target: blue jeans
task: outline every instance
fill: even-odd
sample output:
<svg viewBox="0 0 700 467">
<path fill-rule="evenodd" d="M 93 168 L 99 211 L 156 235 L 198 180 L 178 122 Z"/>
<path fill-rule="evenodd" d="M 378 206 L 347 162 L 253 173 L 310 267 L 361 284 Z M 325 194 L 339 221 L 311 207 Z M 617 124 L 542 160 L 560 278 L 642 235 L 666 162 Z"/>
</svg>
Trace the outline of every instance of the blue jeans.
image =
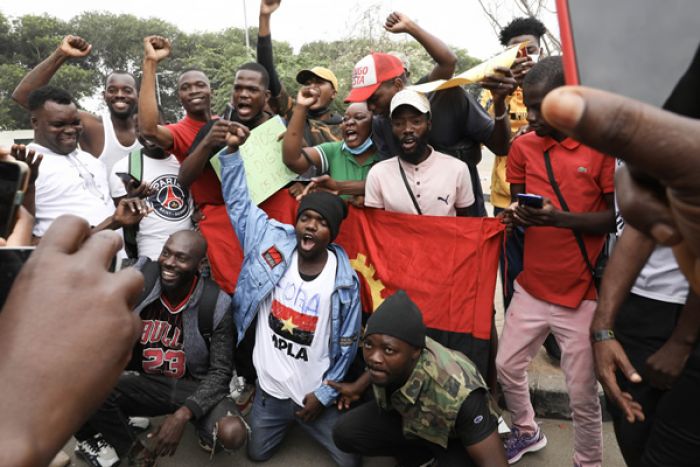
<svg viewBox="0 0 700 467">
<path fill-rule="evenodd" d="M 254 461 L 265 461 L 271 458 L 275 449 L 279 446 L 292 423 L 297 422 L 307 433 L 324 447 L 339 466 L 355 467 L 360 465 L 360 457 L 343 452 L 335 444 L 332 437 L 333 427 L 341 414 L 334 405 L 325 408 L 321 414 L 313 422 L 307 423 L 297 418 L 294 413 L 303 408 L 290 399 L 278 399 L 264 392 L 256 382 L 256 392 L 251 413 L 249 417 L 251 433 L 247 446 L 247 453 L 249 458 Z"/>
</svg>

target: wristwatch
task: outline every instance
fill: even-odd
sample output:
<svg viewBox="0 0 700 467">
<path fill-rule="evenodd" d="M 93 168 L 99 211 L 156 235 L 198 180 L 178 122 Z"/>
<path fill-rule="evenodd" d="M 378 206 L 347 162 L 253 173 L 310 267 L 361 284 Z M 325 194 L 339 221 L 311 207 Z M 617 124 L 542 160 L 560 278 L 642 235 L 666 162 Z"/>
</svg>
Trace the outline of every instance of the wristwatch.
<svg viewBox="0 0 700 467">
<path fill-rule="evenodd" d="M 615 335 L 612 329 L 603 329 L 602 330 L 598 330 L 591 332 L 591 338 L 592 342 L 600 342 L 610 340 L 615 340 Z"/>
</svg>

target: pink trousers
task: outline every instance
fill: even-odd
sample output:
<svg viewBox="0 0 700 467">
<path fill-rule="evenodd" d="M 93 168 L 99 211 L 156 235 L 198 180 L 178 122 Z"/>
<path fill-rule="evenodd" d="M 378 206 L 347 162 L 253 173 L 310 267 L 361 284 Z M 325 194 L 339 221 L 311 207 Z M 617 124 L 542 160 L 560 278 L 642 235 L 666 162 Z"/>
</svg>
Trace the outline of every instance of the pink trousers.
<svg viewBox="0 0 700 467">
<path fill-rule="evenodd" d="M 572 412 L 574 431 L 574 464 L 582 466 L 602 466 L 602 419 L 589 332 L 596 305 L 596 301 L 584 300 L 577 309 L 566 308 L 537 299 L 525 291 L 516 281 L 512 300 L 507 311 L 504 328 L 500 338 L 496 363 L 499 383 L 502 387 L 507 406 L 512 415 L 512 425 L 523 433 L 532 435 L 538 429 L 529 391 L 527 368 L 550 332 L 554 335 L 562 351 L 561 367 L 564 373 Z"/>
</svg>

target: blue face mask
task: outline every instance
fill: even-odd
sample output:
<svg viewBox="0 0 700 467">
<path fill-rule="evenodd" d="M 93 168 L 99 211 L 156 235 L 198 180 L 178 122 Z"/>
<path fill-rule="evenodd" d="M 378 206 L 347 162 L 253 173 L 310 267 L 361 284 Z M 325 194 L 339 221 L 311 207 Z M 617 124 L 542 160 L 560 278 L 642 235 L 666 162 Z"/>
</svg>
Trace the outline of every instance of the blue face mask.
<svg viewBox="0 0 700 467">
<path fill-rule="evenodd" d="M 368 137 L 361 145 L 355 148 L 349 148 L 344 141 L 342 145 L 342 150 L 349 152 L 354 155 L 359 155 L 363 153 L 370 148 L 373 144 L 372 138 Z"/>
</svg>

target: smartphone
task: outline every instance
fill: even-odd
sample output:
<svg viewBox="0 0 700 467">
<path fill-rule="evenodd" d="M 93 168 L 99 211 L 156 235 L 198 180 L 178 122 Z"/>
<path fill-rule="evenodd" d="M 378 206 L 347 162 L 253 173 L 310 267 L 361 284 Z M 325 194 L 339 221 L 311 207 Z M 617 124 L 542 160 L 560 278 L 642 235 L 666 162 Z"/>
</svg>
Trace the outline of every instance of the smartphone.
<svg viewBox="0 0 700 467">
<path fill-rule="evenodd" d="M 539 209 L 543 208 L 543 197 L 539 195 L 531 194 L 517 194 L 518 206 L 527 206 L 533 208 Z"/>
<path fill-rule="evenodd" d="M 234 109 L 232 104 L 231 103 L 227 103 L 224 111 L 221 118 L 225 120 L 229 120 L 230 121 L 233 115 L 233 113 Z"/>
<path fill-rule="evenodd" d="M 0 237 L 7 238 L 12 231 L 16 220 L 16 213 L 18 208 L 21 204 L 26 190 L 29 178 L 29 168 L 24 162 L 18 161 L 0 161 Z"/>
<path fill-rule="evenodd" d="M 5 302 L 14 281 L 23 266 L 36 247 L 21 247 L 19 248 L 0 248 L 0 307 L 1 309 Z"/>
<path fill-rule="evenodd" d="M 125 172 L 115 172 L 115 175 L 120 178 L 121 181 L 126 185 L 127 185 L 131 182 L 132 182 L 137 185 L 136 186 L 140 185 L 141 181 L 137 179 L 137 178 L 130 174 Z"/>
<path fill-rule="evenodd" d="M 556 0 L 567 84 L 590 86 L 636 99 L 671 111 L 689 115 L 675 107 L 692 105 L 697 113 L 700 63 L 700 0 L 675 0 L 671 1 L 649 0 Z M 695 76 L 688 84 L 688 74 Z"/>
</svg>

